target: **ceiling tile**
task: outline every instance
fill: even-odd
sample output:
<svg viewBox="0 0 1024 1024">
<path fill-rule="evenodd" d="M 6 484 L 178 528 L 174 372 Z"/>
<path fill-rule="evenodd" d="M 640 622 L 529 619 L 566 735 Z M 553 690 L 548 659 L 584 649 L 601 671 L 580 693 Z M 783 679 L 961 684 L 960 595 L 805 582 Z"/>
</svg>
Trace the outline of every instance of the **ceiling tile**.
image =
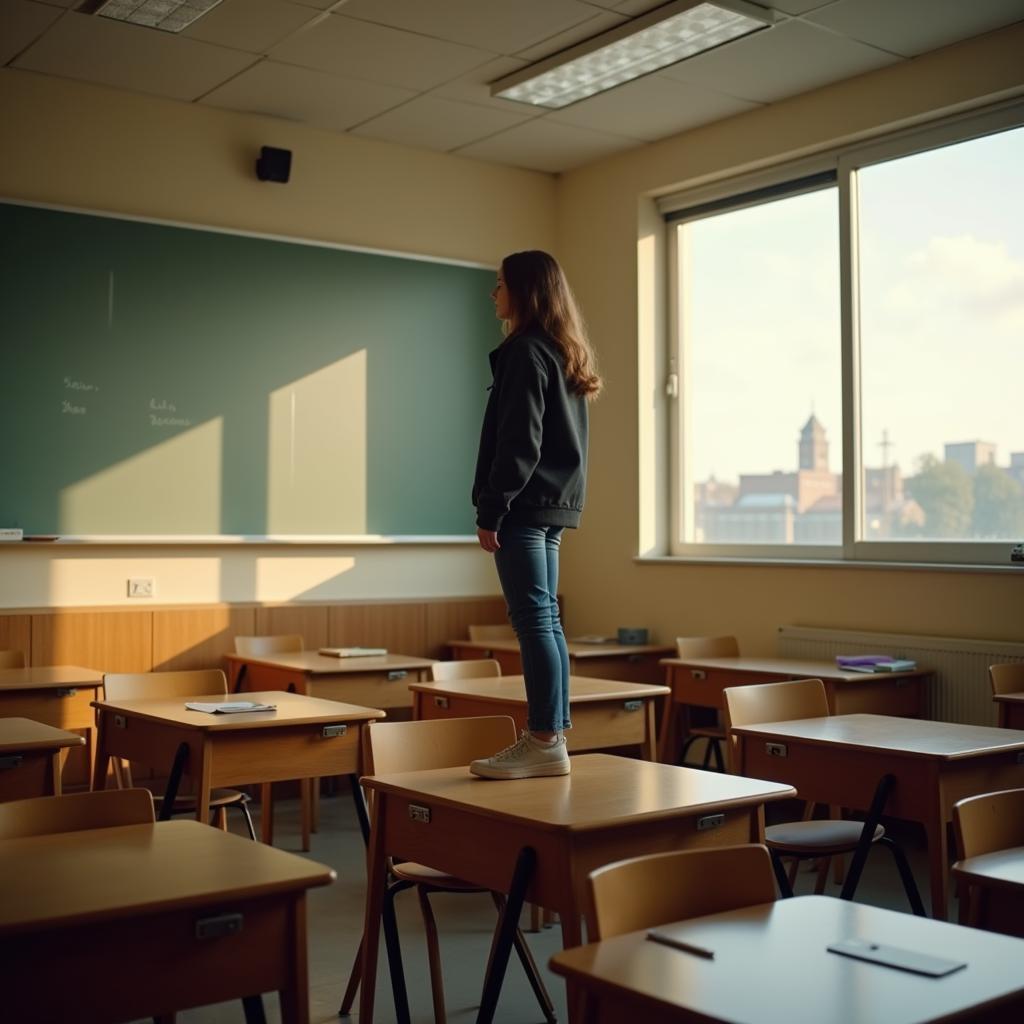
<svg viewBox="0 0 1024 1024">
<path fill-rule="evenodd" d="M 344 15 L 481 48 L 493 53 L 512 54 L 593 17 L 595 10 L 590 4 L 574 0 L 482 0 L 410 0 L 349 0 L 341 11 Z"/>
<path fill-rule="evenodd" d="M 666 68 L 662 73 L 667 77 L 758 102 L 771 102 L 897 62 L 899 58 L 877 49 L 795 20 L 791 20 Z"/>
<path fill-rule="evenodd" d="M 305 24 L 320 16 L 316 10 L 280 0 L 223 0 L 220 4 L 187 28 L 181 35 L 253 53 L 260 54 Z"/>
<path fill-rule="evenodd" d="M 835 2 L 835 0 L 773 0 L 771 7 L 778 11 L 792 15 L 799 15 L 814 9 L 823 7 Z"/>
<path fill-rule="evenodd" d="M 344 131 L 388 109 L 411 99 L 416 93 L 392 86 L 350 79 L 266 60 L 249 69 L 204 97 L 203 102 L 208 105 L 300 121 L 317 127 L 335 131 Z"/>
<path fill-rule="evenodd" d="M 374 118 L 354 129 L 353 134 L 429 149 L 445 151 L 454 149 L 495 134 L 524 121 L 526 117 L 495 109 L 444 99 L 434 96 L 422 96 Z"/>
<path fill-rule="evenodd" d="M 614 5 L 615 10 L 630 17 L 636 17 L 664 4 L 667 0 L 619 0 Z"/>
<path fill-rule="evenodd" d="M 808 14 L 807 19 L 854 38 L 905 56 L 914 56 L 997 28 L 1024 19 L 1024 0 L 886 0 L 840 0 L 830 6 Z"/>
<path fill-rule="evenodd" d="M 432 90 L 431 94 L 501 109 L 514 113 L 538 116 L 544 112 L 533 106 L 493 97 L 490 93 L 490 83 L 519 69 L 526 66 L 526 62 L 513 57 L 496 57 L 465 74 Z"/>
<path fill-rule="evenodd" d="M 0 6 L 0 65 L 5 64 L 41 36 L 46 29 L 61 15 L 61 11 L 57 8 L 22 0 L 5 0 Z"/>
<path fill-rule="evenodd" d="M 454 78 L 487 61 L 493 54 L 468 47 L 337 15 L 329 16 L 298 32 L 270 50 L 273 59 L 297 65 L 416 90 L 428 89 Z"/>
<path fill-rule="evenodd" d="M 637 145 L 636 140 L 554 122 L 542 117 L 516 126 L 488 139 L 467 146 L 458 150 L 459 154 L 518 167 L 555 173 L 572 169 L 622 150 L 633 148 Z"/>
<path fill-rule="evenodd" d="M 650 75 L 549 114 L 550 120 L 563 124 L 572 124 L 627 136 L 640 140 L 653 141 L 699 125 L 753 109 L 758 104 L 657 75 Z"/>
<path fill-rule="evenodd" d="M 531 62 L 536 62 L 627 22 L 629 19 L 613 12 L 598 13 L 566 31 L 550 37 L 535 45 L 517 52 L 516 56 Z"/>
<path fill-rule="evenodd" d="M 185 100 L 194 99 L 241 71 L 255 60 L 252 55 L 164 32 L 97 17 L 68 12 L 41 39 L 18 58 L 12 66 L 23 69 L 93 82 L 119 88 Z"/>
</svg>

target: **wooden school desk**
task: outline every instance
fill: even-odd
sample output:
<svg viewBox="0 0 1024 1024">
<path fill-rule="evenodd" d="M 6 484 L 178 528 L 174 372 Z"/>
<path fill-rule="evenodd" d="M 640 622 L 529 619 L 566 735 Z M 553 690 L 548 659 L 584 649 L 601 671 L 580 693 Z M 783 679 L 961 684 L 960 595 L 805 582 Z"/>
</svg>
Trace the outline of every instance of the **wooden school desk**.
<svg viewBox="0 0 1024 1024">
<path fill-rule="evenodd" d="M 1024 729 L 1024 693 L 1012 693 L 1008 694 L 995 695 L 993 698 L 997 705 L 999 714 L 999 726 L 1003 728 Z"/>
<path fill-rule="evenodd" d="M 655 701 L 670 693 L 666 686 L 616 682 L 602 678 L 570 677 L 570 702 L 573 727 L 565 733 L 569 751 L 574 753 L 630 745 L 639 745 L 646 760 L 655 760 Z M 503 715 L 511 716 L 519 729 L 526 729 L 527 705 L 525 686 L 522 675 L 409 684 L 413 697 L 413 718 L 424 719 Z"/>
<path fill-rule="evenodd" d="M 91 705 L 102 693 L 102 673 L 89 668 L 65 665 L 61 666 L 0 669 L 0 717 L 24 717 L 62 730 L 81 730 L 85 733 L 88 768 L 91 773 L 95 755 L 95 717 Z"/>
<path fill-rule="evenodd" d="M 692 1021 L 738 1024 L 921 1024 L 944 1021 L 1008 1024 L 1024 1019 L 1024 944 L 1018 940 L 825 896 L 803 896 L 664 926 L 658 930 L 714 952 L 713 960 L 647 940 L 644 930 L 555 954 L 549 966 L 584 994 L 593 1024 L 629 1021 L 664 1024 Z M 860 938 L 968 964 L 965 968 L 938 979 L 834 954 L 826 947 L 846 938 Z"/>
<path fill-rule="evenodd" d="M 283 1022 L 309 1024 L 305 890 L 334 880 L 332 868 L 190 821 L 172 821 L 0 840 L 0 872 L 5 891 L 0 903 L 0 947 L 3 951 L 3 1018 L 19 1024 L 49 1024 L 70 1019 L 85 1024 L 150 1018 L 197 1006 L 278 990 Z"/>
<path fill-rule="evenodd" d="M 589 644 L 576 641 L 567 641 L 571 675 L 609 679 L 631 682 L 656 684 L 661 683 L 663 674 L 660 664 L 661 658 L 675 650 L 674 645 L 622 645 L 615 643 L 599 643 Z M 523 672 L 518 641 L 514 639 L 476 640 L 448 640 L 447 644 L 454 660 L 493 659 L 498 661 L 503 675 L 517 675 Z"/>
<path fill-rule="evenodd" d="M 961 918 L 962 923 L 1024 938 L 1024 847 L 1017 847 L 967 858 L 954 864 L 952 872 L 958 883 L 970 886 L 971 890 L 968 919 Z"/>
<path fill-rule="evenodd" d="M 280 691 L 247 693 L 245 698 L 276 705 L 276 711 L 233 714 L 212 714 L 186 709 L 184 699 L 155 698 L 96 703 L 99 730 L 93 788 L 105 789 L 109 758 L 119 757 L 170 771 L 161 815 L 168 817 L 183 773 L 191 777 L 197 799 L 196 820 L 208 822 L 210 790 L 214 788 L 343 774 L 354 775 L 360 770 L 361 729 L 368 721 L 385 717 L 384 711 Z M 200 702 L 226 702 L 239 699 L 233 694 L 188 698 Z M 359 785 L 353 784 L 353 793 L 360 807 Z"/>
<path fill-rule="evenodd" d="M 795 659 L 741 657 L 714 658 L 666 658 L 661 661 L 666 671 L 665 681 L 672 689 L 672 697 L 663 719 L 659 747 L 660 759 L 670 762 L 690 728 L 689 708 L 696 706 L 713 708 L 721 713 L 724 708 L 723 691 L 726 687 L 818 677 L 824 684 L 831 714 L 871 713 L 919 718 L 923 709 L 923 685 L 930 672 L 922 668 L 903 673 L 858 673 L 840 669 L 833 662 Z"/>
<path fill-rule="evenodd" d="M 968 796 L 1024 785 L 1024 732 L 986 727 L 873 715 L 842 715 L 833 717 L 743 726 L 732 730 L 738 744 L 736 770 L 745 775 L 787 782 L 798 790 L 801 799 L 861 810 L 871 808 L 880 781 L 890 776 L 892 790 L 876 809 L 875 821 L 882 813 L 923 824 L 928 846 L 932 916 L 946 918 L 948 857 L 946 824 L 952 820 L 952 804 Z M 855 853 L 847 878 L 848 886 L 860 873 L 869 843 Z"/>
<path fill-rule="evenodd" d="M 60 760 L 62 750 L 86 743 L 82 736 L 62 730 L 28 719 L 16 718 L 0 718 L 0 802 L 50 795 L 61 795 L 61 781 Z"/>
<path fill-rule="evenodd" d="M 361 781 L 374 794 L 363 954 L 360 1020 L 373 1020 L 378 943 L 388 855 L 400 856 L 453 874 L 478 886 L 510 894 L 492 956 L 478 1020 L 492 1020 L 512 940 L 512 934 L 524 899 L 560 913 L 565 946 L 581 942 L 580 915 L 586 911 L 586 875 L 597 866 L 638 854 L 672 849 L 762 841 L 764 803 L 795 795 L 790 786 L 601 754 L 574 755 L 571 776 L 499 781 L 477 779 L 464 767 L 368 777 Z"/>
<path fill-rule="evenodd" d="M 396 654 L 377 656 L 342 658 L 321 655 L 313 650 L 256 656 L 225 655 L 229 689 L 237 691 L 289 690 L 314 697 L 382 709 L 411 707 L 412 701 L 407 685 L 409 681 L 428 678 L 432 660 Z"/>
</svg>

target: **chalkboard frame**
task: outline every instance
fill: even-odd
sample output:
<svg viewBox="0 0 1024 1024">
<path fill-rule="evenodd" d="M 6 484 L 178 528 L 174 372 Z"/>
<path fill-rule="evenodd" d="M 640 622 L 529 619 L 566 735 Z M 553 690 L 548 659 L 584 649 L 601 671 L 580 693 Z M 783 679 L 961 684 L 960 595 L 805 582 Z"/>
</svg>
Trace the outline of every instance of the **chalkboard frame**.
<svg viewBox="0 0 1024 1024">
<path fill-rule="evenodd" d="M 23 542 L 0 544 L 0 551 L 23 550 L 71 546 L 150 547 L 154 546 L 193 547 L 294 547 L 428 545 L 475 545 L 477 541 L 475 534 L 349 533 L 269 533 L 265 534 L 225 533 L 200 534 L 158 533 L 148 534 L 94 533 L 47 535 L 33 535 L 26 532 Z M 0 204 L 221 235 L 233 236 L 260 241 L 279 242 L 322 249 L 494 272 L 495 266 L 487 263 L 282 234 L 133 214 L 119 211 L 44 202 L 0 195 Z M 486 350 L 481 349 L 480 358 L 486 364 Z"/>
</svg>

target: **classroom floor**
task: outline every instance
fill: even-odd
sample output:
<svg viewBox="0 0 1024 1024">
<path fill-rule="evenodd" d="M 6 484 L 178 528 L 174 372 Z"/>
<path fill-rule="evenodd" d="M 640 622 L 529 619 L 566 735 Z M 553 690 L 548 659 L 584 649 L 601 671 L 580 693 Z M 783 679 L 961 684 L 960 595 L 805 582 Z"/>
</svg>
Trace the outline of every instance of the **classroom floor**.
<svg viewBox="0 0 1024 1024">
<path fill-rule="evenodd" d="M 349 1018 L 338 1018 L 337 1012 L 361 933 L 365 879 L 364 852 L 350 796 L 343 786 L 337 796 L 321 799 L 321 825 L 306 856 L 334 867 L 339 878 L 332 886 L 310 890 L 308 940 L 311 1022 L 359 1020 L 357 1011 Z M 448 1019 L 453 1024 L 469 1024 L 475 1017 L 491 934 L 496 920 L 493 904 L 486 895 L 437 894 L 432 899 L 440 935 Z M 414 893 L 401 893 L 396 902 L 413 1024 L 433 1021 L 422 921 Z M 888 852 L 877 848 L 869 859 L 857 893 L 857 901 L 910 912 L 892 859 Z M 541 1024 L 544 1020 L 516 956 L 512 956 L 495 1017 L 495 1024 Z M 526 934 L 561 1021 L 567 1020 L 564 985 L 545 968 L 550 957 L 561 948 L 558 925 Z M 927 902 L 926 863 L 921 830 L 896 822 L 889 831 L 903 846 L 910 860 L 921 892 Z M 278 800 L 275 806 L 275 846 L 299 853 L 298 801 Z M 244 1024 L 241 1003 L 233 1002 L 179 1013 L 178 1024 Z M 375 1012 L 377 1024 L 393 1024 L 395 1018 L 382 943 Z M 798 894 L 813 892 L 814 872 L 803 870 L 795 887 Z M 276 997 L 264 996 L 268 1024 L 280 1022 Z M 827 893 L 838 896 L 838 888 L 830 883 Z M 252 804 L 258 827 L 259 804 Z M 956 920 L 954 903 L 949 919 Z M 235 819 L 231 827 L 242 832 Z"/>
</svg>

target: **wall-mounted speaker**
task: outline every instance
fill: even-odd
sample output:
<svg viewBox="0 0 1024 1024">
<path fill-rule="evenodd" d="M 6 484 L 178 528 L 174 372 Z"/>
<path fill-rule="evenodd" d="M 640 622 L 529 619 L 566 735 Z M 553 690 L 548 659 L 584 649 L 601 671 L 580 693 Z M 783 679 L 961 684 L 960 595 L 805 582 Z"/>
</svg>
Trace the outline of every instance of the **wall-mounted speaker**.
<svg viewBox="0 0 1024 1024">
<path fill-rule="evenodd" d="M 292 156 L 292 152 L 289 150 L 265 146 L 260 149 L 260 156 L 256 163 L 256 173 L 259 180 L 285 183 L 289 180 Z"/>
</svg>

